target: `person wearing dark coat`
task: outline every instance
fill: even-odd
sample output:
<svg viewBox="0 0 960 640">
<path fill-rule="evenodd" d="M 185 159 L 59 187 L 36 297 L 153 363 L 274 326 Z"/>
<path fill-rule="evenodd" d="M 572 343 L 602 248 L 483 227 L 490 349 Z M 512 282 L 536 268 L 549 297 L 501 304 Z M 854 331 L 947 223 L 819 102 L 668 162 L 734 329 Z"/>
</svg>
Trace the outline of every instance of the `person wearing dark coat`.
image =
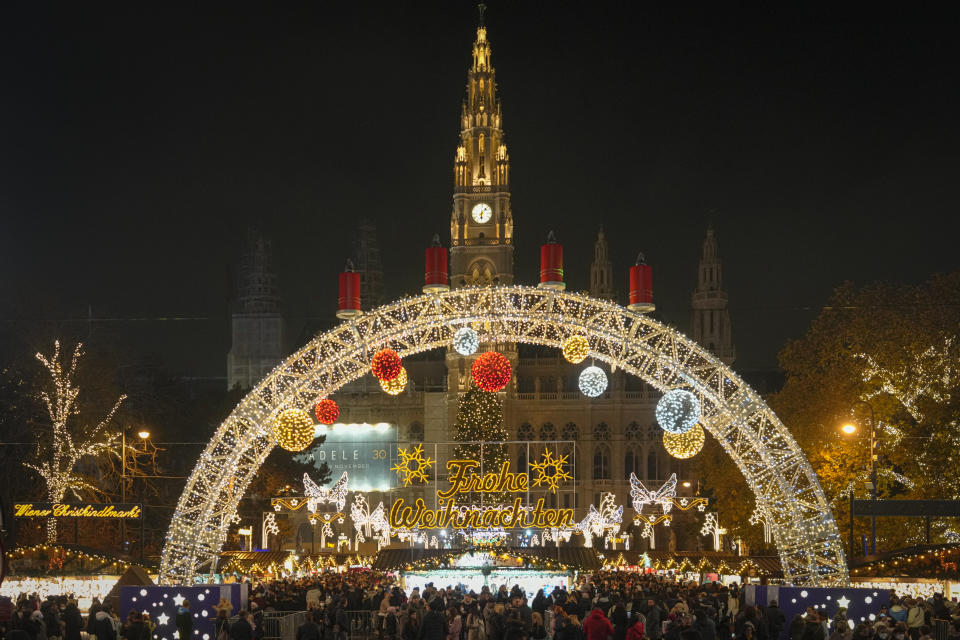
<svg viewBox="0 0 960 640">
<path fill-rule="evenodd" d="M 771 600 L 765 612 L 765 616 L 769 633 L 770 640 L 777 640 L 780 636 L 781 631 L 785 622 L 785 615 L 779 607 L 777 600 Z"/>
<path fill-rule="evenodd" d="M 94 636 L 95 634 L 98 640 L 117 640 L 116 633 L 112 617 L 107 611 L 100 609 L 95 615 Z"/>
<path fill-rule="evenodd" d="M 695 619 L 692 628 L 697 631 L 702 640 L 716 640 L 716 624 L 707 615 L 705 610 L 701 609 L 697 609 L 694 614 Z"/>
<path fill-rule="evenodd" d="M 296 632 L 296 640 L 322 640 L 322 632 L 319 626 L 315 621 L 313 612 L 309 610 L 306 614 L 306 622 L 298 628 Z"/>
<path fill-rule="evenodd" d="M 443 604 L 442 599 L 435 599 L 429 603 L 429 610 L 424 617 L 419 629 L 418 640 L 447 640 L 448 632 L 448 625 L 446 617 L 443 611 Z"/>
<path fill-rule="evenodd" d="M 625 640 L 629 624 L 629 620 L 626 608 L 622 600 L 617 600 L 611 608 L 609 615 L 609 619 L 614 629 L 613 640 Z"/>
<path fill-rule="evenodd" d="M 175 618 L 175 622 L 178 632 L 178 637 L 182 639 L 192 639 L 193 621 L 193 617 L 190 611 L 190 604 L 189 600 L 184 599 L 178 608 Z"/>
<path fill-rule="evenodd" d="M 660 637 L 662 627 L 661 623 L 663 619 L 662 611 L 653 598 L 649 597 L 647 607 L 643 612 L 646 618 L 645 630 L 648 637 L 655 640 Z"/>
<path fill-rule="evenodd" d="M 137 613 L 134 617 L 132 621 L 127 623 L 124 627 L 121 634 L 126 640 L 149 640 L 147 628 L 142 619 L 142 614 Z"/>
<path fill-rule="evenodd" d="M 75 600 L 70 600 L 67 605 L 63 613 L 62 619 L 65 626 L 65 631 L 64 640 L 81 640 L 84 628 L 82 616 Z"/>
<path fill-rule="evenodd" d="M 575 616 L 568 616 L 565 620 L 563 625 L 557 632 L 554 637 L 554 640 L 584 640 L 584 634 L 579 624 L 579 619 Z"/>
<path fill-rule="evenodd" d="M 230 640 L 253 640 L 253 629 L 248 620 L 248 613 L 245 609 L 238 612 L 238 620 L 230 626 L 229 633 Z"/>
<path fill-rule="evenodd" d="M 790 624 L 788 640 L 801 640 L 805 627 L 805 620 L 801 614 L 796 614 L 793 618 Z"/>
</svg>

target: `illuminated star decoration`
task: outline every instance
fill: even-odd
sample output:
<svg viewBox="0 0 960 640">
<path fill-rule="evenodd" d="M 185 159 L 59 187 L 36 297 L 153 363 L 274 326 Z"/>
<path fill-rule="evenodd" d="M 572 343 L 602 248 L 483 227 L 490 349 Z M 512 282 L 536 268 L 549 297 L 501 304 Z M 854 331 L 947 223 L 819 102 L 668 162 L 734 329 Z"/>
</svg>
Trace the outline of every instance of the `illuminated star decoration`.
<svg viewBox="0 0 960 640">
<path fill-rule="evenodd" d="M 173 597 L 173 600 L 176 606 L 182 606 L 182 604 L 185 598 L 180 594 L 178 593 L 177 595 Z"/>
<path fill-rule="evenodd" d="M 348 475 L 345 470 L 339 480 L 329 489 L 322 488 L 309 478 L 308 473 L 304 473 L 303 480 L 308 509 L 311 513 L 315 513 L 318 505 L 322 503 L 333 504 L 337 505 L 337 511 L 342 511 L 345 505 L 348 489 Z"/>
<path fill-rule="evenodd" d="M 167 624 L 170 618 L 169 617 L 166 613 L 162 613 L 157 617 L 157 621 L 160 626 L 163 626 Z"/>
<path fill-rule="evenodd" d="M 423 457 L 423 445 L 422 443 L 415 447 L 412 451 L 408 452 L 406 448 L 398 447 L 398 453 L 400 459 L 390 470 L 396 472 L 398 477 L 403 483 L 404 487 L 411 485 L 414 480 L 424 483 L 428 482 L 427 472 L 433 465 L 435 461 L 428 457 Z"/>
<path fill-rule="evenodd" d="M 552 451 L 548 449 L 542 455 L 541 462 L 533 462 L 529 465 L 532 471 L 536 471 L 538 475 L 533 481 L 533 486 L 539 486 L 543 485 L 548 488 L 555 494 L 560 483 L 567 480 L 572 480 L 572 476 L 567 471 L 565 467 L 568 461 L 568 455 L 562 455 L 555 459 Z"/>
<path fill-rule="evenodd" d="M 630 475 L 631 495 L 634 511 L 641 512 L 645 504 L 658 505 L 662 507 L 664 514 L 669 513 L 673 505 L 673 500 L 676 496 L 677 477 L 675 473 L 671 475 L 667 482 L 655 491 L 646 488 L 632 471 Z"/>
<path fill-rule="evenodd" d="M 839 606 L 839 607 L 846 608 L 848 607 L 850 600 L 844 596 L 841 597 L 836 599 L 836 601 Z"/>
</svg>

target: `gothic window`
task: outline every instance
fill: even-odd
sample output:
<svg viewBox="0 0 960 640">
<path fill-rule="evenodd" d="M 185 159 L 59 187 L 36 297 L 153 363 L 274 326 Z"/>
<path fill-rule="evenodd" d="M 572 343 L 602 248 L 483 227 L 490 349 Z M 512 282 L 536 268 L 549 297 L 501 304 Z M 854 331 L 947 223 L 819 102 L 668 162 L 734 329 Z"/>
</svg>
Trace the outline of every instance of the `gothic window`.
<svg viewBox="0 0 960 640">
<path fill-rule="evenodd" d="M 562 447 L 559 453 L 561 457 L 566 455 L 567 461 L 564 467 L 565 471 L 572 477 L 575 483 L 578 478 L 576 460 L 577 456 L 575 446 L 567 445 Z"/>
<path fill-rule="evenodd" d="M 579 430 L 576 424 L 572 422 L 568 422 L 563 428 L 562 433 L 562 440 L 572 440 L 574 441 L 579 440 Z"/>
<path fill-rule="evenodd" d="M 593 432 L 594 440 L 601 441 L 606 441 L 610 439 L 610 435 L 608 425 L 602 422 L 595 425 Z"/>
<path fill-rule="evenodd" d="M 628 446 L 624 455 L 624 477 L 628 477 L 630 473 L 634 473 L 638 478 L 642 478 L 641 467 L 642 458 L 638 449 L 634 446 Z"/>
<path fill-rule="evenodd" d="M 609 480 L 611 476 L 610 469 L 610 449 L 608 445 L 604 444 L 600 444 L 595 449 L 593 461 L 593 480 Z"/>
<path fill-rule="evenodd" d="M 418 441 L 422 442 L 424 438 L 424 428 L 422 424 L 418 422 L 415 422 L 410 424 L 408 431 L 410 441 Z"/>
<path fill-rule="evenodd" d="M 635 420 L 627 425 L 625 432 L 625 439 L 629 441 L 639 441 L 641 438 L 641 430 L 639 425 Z"/>
<path fill-rule="evenodd" d="M 548 422 L 542 425 L 540 429 L 540 440 L 545 441 L 551 441 L 556 440 L 557 433 L 555 427 L 552 423 Z"/>
<path fill-rule="evenodd" d="M 528 473 L 528 469 L 527 448 L 525 445 L 521 445 L 520 448 L 517 465 L 519 473 Z"/>
<path fill-rule="evenodd" d="M 529 441 L 534 439 L 534 434 L 532 426 L 528 423 L 523 423 L 518 428 L 517 439 L 523 441 Z"/>
<path fill-rule="evenodd" d="M 654 422 L 648 426 L 646 434 L 646 439 L 649 441 L 655 441 L 661 437 L 661 429 L 658 423 Z"/>
<path fill-rule="evenodd" d="M 658 455 L 656 449 L 651 449 L 648 455 L 647 462 L 647 480 L 655 480 L 659 479 L 658 474 Z"/>
</svg>

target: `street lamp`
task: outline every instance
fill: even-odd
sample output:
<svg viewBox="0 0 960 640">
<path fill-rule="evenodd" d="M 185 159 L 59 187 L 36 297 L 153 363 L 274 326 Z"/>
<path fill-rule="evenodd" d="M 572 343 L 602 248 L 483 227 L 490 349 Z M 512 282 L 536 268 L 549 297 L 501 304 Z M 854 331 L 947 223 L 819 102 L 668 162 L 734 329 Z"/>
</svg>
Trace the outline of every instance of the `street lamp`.
<svg viewBox="0 0 960 640">
<path fill-rule="evenodd" d="M 121 502 L 125 504 L 126 498 L 126 473 L 127 467 L 126 462 L 127 454 L 126 439 L 127 429 L 121 429 L 122 442 L 121 451 L 122 468 L 121 473 Z M 143 561 L 144 553 L 145 515 L 142 510 L 142 486 L 141 489 L 141 512 L 140 517 L 141 521 L 140 542 L 140 560 Z M 146 443 L 150 436 L 150 432 L 142 428 L 137 434 L 144 444 L 144 451 L 146 451 Z M 124 550 L 126 550 L 126 533 L 125 520 L 121 518 L 121 540 Z"/>
<path fill-rule="evenodd" d="M 870 403 L 861 399 L 857 399 L 854 404 L 863 404 L 868 408 L 870 417 L 869 426 L 870 482 L 871 501 L 877 501 L 877 475 L 876 464 L 877 458 L 876 445 L 875 416 L 873 407 Z M 871 515 L 871 555 L 876 555 L 876 515 Z M 844 425 L 840 428 L 845 434 L 850 435 L 857 431 L 857 425 L 849 423 Z M 851 556 L 853 553 L 852 528 L 853 510 L 853 494 L 851 490 L 851 538 L 850 542 L 851 550 Z"/>
</svg>

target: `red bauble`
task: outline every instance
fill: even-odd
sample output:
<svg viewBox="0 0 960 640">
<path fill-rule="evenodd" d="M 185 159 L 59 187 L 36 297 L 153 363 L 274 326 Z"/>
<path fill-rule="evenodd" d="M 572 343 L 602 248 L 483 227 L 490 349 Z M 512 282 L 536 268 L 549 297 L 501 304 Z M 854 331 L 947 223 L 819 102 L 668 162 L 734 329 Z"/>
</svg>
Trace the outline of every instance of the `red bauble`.
<svg viewBox="0 0 960 640">
<path fill-rule="evenodd" d="M 474 360 L 471 371 L 473 381 L 481 389 L 488 392 L 496 392 L 501 390 L 509 383 L 512 373 L 512 368 L 508 359 L 500 353 L 491 351 L 481 355 Z"/>
<path fill-rule="evenodd" d="M 402 369 L 402 360 L 394 350 L 385 348 L 380 350 L 373 356 L 371 364 L 371 371 L 376 378 L 382 381 L 390 381 L 399 376 Z"/>
<path fill-rule="evenodd" d="M 334 401 L 330 399 L 323 399 L 318 401 L 315 407 L 315 414 L 317 419 L 321 424 L 330 425 L 335 423 L 340 413 L 339 405 Z"/>
</svg>

